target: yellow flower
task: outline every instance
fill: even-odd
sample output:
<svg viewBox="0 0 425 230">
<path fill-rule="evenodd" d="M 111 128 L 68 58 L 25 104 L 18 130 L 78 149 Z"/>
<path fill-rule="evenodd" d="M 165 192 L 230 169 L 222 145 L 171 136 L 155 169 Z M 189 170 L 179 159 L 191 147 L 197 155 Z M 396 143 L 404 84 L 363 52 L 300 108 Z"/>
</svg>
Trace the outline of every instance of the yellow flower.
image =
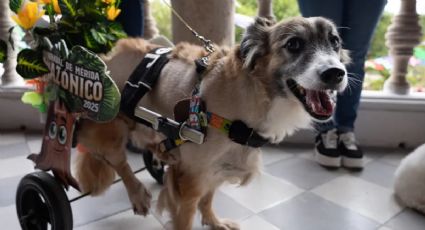
<svg viewBox="0 0 425 230">
<path fill-rule="evenodd" d="M 114 6 L 109 6 L 107 9 L 106 13 L 107 17 L 107 19 L 112 21 L 115 20 L 115 19 L 120 13 L 122 11 Z"/>
<path fill-rule="evenodd" d="M 12 18 L 18 25 L 27 30 L 33 27 L 39 18 L 43 16 L 45 12 L 44 10 L 39 11 L 38 3 L 34 2 L 28 2 L 19 10 L 17 15 L 12 15 Z"/>
<path fill-rule="evenodd" d="M 58 0 L 39 0 L 39 3 L 42 3 L 48 5 L 46 4 L 51 4 L 52 2 L 54 9 L 54 10 L 57 14 L 61 14 L 61 11 L 59 5 Z"/>
<path fill-rule="evenodd" d="M 54 9 L 57 14 L 61 14 L 61 10 L 59 6 L 58 0 L 53 0 L 53 5 Z M 48 1 L 50 0 L 46 0 Z"/>
<path fill-rule="evenodd" d="M 101 1 L 107 4 L 111 4 L 109 5 L 115 4 L 116 0 L 103 0 Z"/>
</svg>

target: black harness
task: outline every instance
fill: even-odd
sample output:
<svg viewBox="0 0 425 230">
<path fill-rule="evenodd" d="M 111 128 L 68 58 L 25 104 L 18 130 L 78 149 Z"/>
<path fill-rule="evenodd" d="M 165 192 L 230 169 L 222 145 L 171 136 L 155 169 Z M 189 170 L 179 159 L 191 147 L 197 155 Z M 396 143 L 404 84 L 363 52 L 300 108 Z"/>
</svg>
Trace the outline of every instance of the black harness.
<svg viewBox="0 0 425 230">
<path fill-rule="evenodd" d="M 149 126 L 150 124 L 140 119 L 134 115 L 135 108 L 143 96 L 153 88 L 157 81 L 164 66 L 169 62 L 169 58 L 166 56 L 171 52 L 171 48 L 157 48 L 147 53 L 141 62 L 136 68 L 130 76 L 124 87 L 121 98 L 120 110 L 129 117 Z"/>
<path fill-rule="evenodd" d="M 169 59 L 167 55 L 171 52 L 171 48 L 157 48 L 146 54 L 144 58 L 131 75 L 125 85 L 122 93 L 120 110 L 129 117 L 142 124 L 152 127 L 152 124 L 136 116 L 135 115 L 135 110 L 137 105 L 144 95 L 154 87 L 164 66 L 168 63 Z M 221 129 L 221 130 L 226 132 L 231 140 L 239 144 L 256 148 L 268 143 L 268 140 L 264 138 L 253 129 L 248 127 L 244 122 L 238 120 L 225 124 L 228 126 Z M 164 134 L 168 138 L 161 143 L 160 147 L 163 152 L 170 150 L 178 146 L 181 141 L 180 133 L 183 123 L 177 124 L 164 117 L 160 117 L 158 126 L 156 130 Z M 206 69 L 205 62 L 198 60 L 195 62 L 197 71 L 200 76 L 205 69 Z"/>
</svg>

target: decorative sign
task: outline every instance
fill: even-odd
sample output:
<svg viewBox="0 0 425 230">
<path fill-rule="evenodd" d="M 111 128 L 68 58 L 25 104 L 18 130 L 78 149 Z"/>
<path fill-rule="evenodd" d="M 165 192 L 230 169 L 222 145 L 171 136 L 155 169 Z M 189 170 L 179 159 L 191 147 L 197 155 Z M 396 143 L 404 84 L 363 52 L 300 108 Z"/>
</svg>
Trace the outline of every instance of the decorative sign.
<svg viewBox="0 0 425 230">
<path fill-rule="evenodd" d="M 57 88 L 57 96 L 61 98 L 68 108 L 73 113 L 78 113 L 84 118 L 90 119 L 99 122 L 112 120 L 116 116 L 119 111 L 120 99 L 120 93 L 115 83 L 109 76 L 106 70 L 106 64 L 94 53 L 81 46 L 74 46 L 69 52 L 63 40 L 54 46 L 52 46 L 49 40 L 45 39 L 47 49 L 43 53 L 43 59 L 49 70 L 47 77 L 48 81 L 54 84 Z"/>
</svg>

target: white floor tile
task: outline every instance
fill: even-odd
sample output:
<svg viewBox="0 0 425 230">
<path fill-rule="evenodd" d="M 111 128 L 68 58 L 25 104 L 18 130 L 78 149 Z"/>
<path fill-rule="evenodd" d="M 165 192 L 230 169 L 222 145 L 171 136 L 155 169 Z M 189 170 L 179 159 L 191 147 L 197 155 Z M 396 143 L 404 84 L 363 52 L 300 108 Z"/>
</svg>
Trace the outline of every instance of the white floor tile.
<svg viewBox="0 0 425 230">
<path fill-rule="evenodd" d="M 312 190 L 316 194 L 326 199 L 376 221 L 382 224 L 402 210 L 402 207 L 396 202 L 390 189 L 368 182 L 362 179 L 349 176 L 344 176 L 335 179 Z"/>
<path fill-rule="evenodd" d="M 315 156 L 313 151 L 309 152 L 307 152 L 298 154 L 296 155 L 302 158 L 311 160 L 315 161 Z M 371 162 L 372 161 L 374 160 L 366 155 L 365 157 L 364 155 L 364 159 L 363 161 L 364 165 L 365 165 Z"/>
<path fill-rule="evenodd" d="M 13 205 L 9 206 L 0 208 L 0 215 L 1 229 L 10 230 L 16 230 L 21 229 L 17 216 L 16 211 L 16 207 Z"/>
<path fill-rule="evenodd" d="M 0 134 L 0 146 L 3 145 L 7 145 L 21 143 L 25 143 L 25 136 L 23 133 L 19 132 L 9 132 L 5 134 Z"/>
<path fill-rule="evenodd" d="M 391 153 L 387 155 L 379 160 L 386 163 L 397 167 L 400 163 L 402 159 L 408 155 L 407 151 L 396 151 L 393 153 Z"/>
<path fill-rule="evenodd" d="M 237 201 L 242 205 L 249 209 L 255 213 L 258 213 L 265 209 L 273 206 L 283 201 L 289 200 L 303 191 L 303 190 L 287 182 L 275 177 L 265 173 L 262 173 L 261 176 L 256 177 L 251 183 L 246 186 L 242 187 L 237 186 L 233 185 L 226 185 L 221 188 L 223 192 Z"/>
<path fill-rule="evenodd" d="M 294 154 L 286 152 L 281 148 L 270 146 L 266 146 L 261 148 L 262 152 L 262 155 L 263 165 L 267 165 L 275 162 L 289 158 L 294 156 Z"/>
<path fill-rule="evenodd" d="M 27 140 L 27 144 L 29 148 L 31 154 L 32 153 L 39 153 L 41 151 L 42 141 L 41 139 L 37 140 Z"/>
<path fill-rule="evenodd" d="M 378 230 L 393 230 L 387 227 L 384 226 L 377 229 Z"/>
<path fill-rule="evenodd" d="M 22 175 L 29 173 L 34 171 L 34 163 L 30 160 L 26 159 L 27 156 L 18 156 L 20 157 L 15 157 L 11 158 L 3 159 L 0 160 L 0 167 L 1 171 L 0 175 L 0 179 L 10 177 Z"/>
<path fill-rule="evenodd" d="M 138 230 L 142 229 L 157 230 L 164 230 L 163 226 L 151 215 L 145 217 L 134 215 L 132 209 L 107 218 L 76 228 L 76 230 L 120 230 L 118 229 L 127 230 Z"/>
<path fill-rule="evenodd" d="M 254 216 L 250 217 L 241 222 L 240 225 L 241 229 L 246 230 L 261 230 L 259 229 L 268 230 L 279 230 L 277 227 L 266 221 L 260 217 L 258 216 Z"/>
</svg>

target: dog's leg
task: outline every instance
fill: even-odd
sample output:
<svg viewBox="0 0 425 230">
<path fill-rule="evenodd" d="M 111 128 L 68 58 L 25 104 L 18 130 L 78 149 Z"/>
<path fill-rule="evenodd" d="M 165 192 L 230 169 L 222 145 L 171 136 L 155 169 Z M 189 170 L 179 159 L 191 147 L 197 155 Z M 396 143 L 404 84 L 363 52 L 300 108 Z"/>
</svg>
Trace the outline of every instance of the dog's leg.
<svg viewBox="0 0 425 230">
<path fill-rule="evenodd" d="M 225 219 L 221 219 L 221 220 L 217 218 L 212 208 L 212 202 L 215 191 L 215 189 L 210 191 L 205 195 L 203 196 L 199 203 L 199 209 L 202 215 L 202 225 L 207 225 L 211 227 L 212 229 L 217 230 L 239 230 L 240 228 L 238 224 L 229 220 Z"/>
<path fill-rule="evenodd" d="M 168 185 L 173 185 L 167 188 L 170 195 L 174 196 L 174 197 L 176 212 L 175 214 L 171 213 L 172 214 L 174 229 L 177 230 L 188 230 L 192 229 L 193 222 L 198 204 L 202 196 L 202 188 L 199 182 L 199 177 L 190 174 L 186 171 L 182 169 L 181 165 L 173 165 L 169 167 L 170 173 L 167 174 Z"/>
<path fill-rule="evenodd" d="M 134 213 L 140 215 L 146 216 L 149 210 L 152 197 L 150 193 L 146 188 L 136 177 L 132 171 L 126 159 L 125 151 L 123 149 L 122 152 L 118 154 L 108 154 L 106 159 L 111 165 L 122 179 L 127 191 L 130 200 L 133 206 Z M 118 157 L 120 159 L 115 159 Z"/>
<path fill-rule="evenodd" d="M 174 221 L 175 230 L 191 230 L 192 228 L 193 222 L 195 215 L 197 206 L 200 199 L 200 196 L 194 196 L 194 197 L 186 195 L 183 195 L 179 201 L 179 208 L 176 216 Z"/>
<path fill-rule="evenodd" d="M 97 164 L 103 163 L 105 168 L 116 171 L 123 181 L 127 191 L 130 200 L 134 208 L 135 214 L 146 215 L 150 206 L 151 196 L 144 186 L 135 176 L 127 162 L 125 148 L 129 134 L 129 126 L 127 121 L 121 117 L 107 123 L 97 123 L 87 120 L 83 120 L 78 139 L 80 143 L 88 148 L 90 152 L 94 152 L 100 160 L 95 161 L 93 160 L 89 161 L 93 156 L 87 155 L 80 164 L 78 178 L 85 179 L 83 185 L 87 185 L 88 191 L 92 192 L 94 191 L 102 192 L 111 184 L 115 175 L 112 172 L 112 178 L 108 183 L 104 182 L 98 182 L 99 178 L 106 177 L 103 175 L 96 175 L 96 173 L 103 173 L 105 170 L 92 170 L 101 167 Z M 102 184 L 96 187 L 93 185 Z"/>
</svg>

